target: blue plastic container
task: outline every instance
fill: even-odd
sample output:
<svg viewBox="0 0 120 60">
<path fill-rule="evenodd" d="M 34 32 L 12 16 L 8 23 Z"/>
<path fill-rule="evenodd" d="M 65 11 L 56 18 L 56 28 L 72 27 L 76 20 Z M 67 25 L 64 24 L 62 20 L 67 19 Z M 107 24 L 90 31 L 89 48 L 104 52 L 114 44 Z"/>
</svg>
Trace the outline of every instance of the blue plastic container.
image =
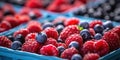
<svg viewBox="0 0 120 60">
<path fill-rule="evenodd" d="M 8 49 L 10 48 L 0 47 L 0 60 L 63 60 L 61 58 L 50 56 L 46 56 L 40 55 L 33 53 L 25 52 L 16 50 Z"/>
</svg>

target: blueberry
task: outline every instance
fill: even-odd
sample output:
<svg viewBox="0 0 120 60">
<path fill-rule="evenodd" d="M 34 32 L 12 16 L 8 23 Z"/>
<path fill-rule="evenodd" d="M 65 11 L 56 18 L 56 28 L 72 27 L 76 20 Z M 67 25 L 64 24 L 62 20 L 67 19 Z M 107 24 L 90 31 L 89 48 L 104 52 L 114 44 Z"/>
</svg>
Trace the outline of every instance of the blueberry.
<svg viewBox="0 0 120 60">
<path fill-rule="evenodd" d="M 80 33 L 80 34 L 82 37 L 84 41 L 91 39 L 91 35 L 89 31 L 87 29 L 83 29 Z"/>
<path fill-rule="evenodd" d="M 64 28 L 64 26 L 62 25 L 58 25 L 56 28 L 56 29 L 58 32 L 59 34 Z"/>
<path fill-rule="evenodd" d="M 79 54 L 74 54 L 71 59 L 72 60 L 82 60 L 82 56 Z"/>
<path fill-rule="evenodd" d="M 61 54 L 61 53 L 66 49 L 62 46 L 61 46 L 57 47 L 57 48 L 59 52 L 59 57 Z"/>
<path fill-rule="evenodd" d="M 103 23 L 104 28 L 106 29 L 107 28 L 112 29 L 114 27 L 112 22 L 110 21 L 105 21 L 107 22 Z"/>
<path fill-rule="evenodd" d="M 24 36 L 23 38 L 22 34 L 18 34 L 14 39 L 16 41 L 21 41 L 19 42 L 24 43 L 25 41 Z"/>
<path fill-rule="evenodd" d="M 29 15 L 31 19 L 36 19 L 37 17 L 34 12 L 30 12 Z"/>
<path fill-rule="evenodd" d="M 81 22 L 80 25 L 82 27 L 85 29 L 88 29 L 89 27 L 89 23 L 87 22 Z"/>
<path fill-rule="evenodd" d="M 94 38 L 97 40 L 101 39 L 102 37 L 103 36 L 99 33 L 95 34 Z"/>
<path fill-rule="evenodd" d="M 19 50 L 19 49 L 22 45 L 22 43 L 18 41 L 14 41 L 11 45 L 11 49 L 18 50 Z"/>
<path fill-rule="evenodd" d="M 104 29 L 104 27 L 98 24 L 96 25 L 95 25 L 94 29 L 96 33 L 102 33 Z"/>
<path fill-rule="evenodd" d="M 69 44 L 69 48 L 72 47 L 74 47 L 79 50 L 79 43 L 75 41 L 73 41 Z"/>
<path fill-rule="evenodd" d="M 8 38 L 13 42 L 14 41 L 14 37 L 11 35 L 9 35 Z"/>
<path fill-rule="evenodd" d="M 47 28 L 48 27 L 54 27 L 54 24 L 50 23 L 51 22 L 47 22 L 45 23 L 44 23 L 42 27 L 43 27 L 43 29 Z"/>
<path fill-rule="evenodd" d="M 47 40 L 47 35 L 45 33 L 41 32 L 42 33 L 38 33 L 38 35 L 36 37 L 37 42 L 41 43 L 45 43 Z"/>
</svg>

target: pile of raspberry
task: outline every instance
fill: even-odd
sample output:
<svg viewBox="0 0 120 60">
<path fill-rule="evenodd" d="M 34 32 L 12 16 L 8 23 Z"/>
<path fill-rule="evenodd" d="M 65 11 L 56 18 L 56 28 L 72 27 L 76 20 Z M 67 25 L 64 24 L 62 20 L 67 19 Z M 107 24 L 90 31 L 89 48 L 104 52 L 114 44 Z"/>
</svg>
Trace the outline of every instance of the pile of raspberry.
<svg viewBox="0 0 120 60">
<path fill-rule="evenodd" d="M 25 5 L 26 7 L 35 8 L 40 8 L 45 9 L 49 11 L 56 12 L 63 12 L 68 10 L 74 7 L 77 7 L 82 5 L 86 3 L 86 0 L 27 0 Z"/>
<path fill-rule="evenodd" d="M 4 5 L 0 7 L 0 32 L 3 32 L 13 28 L 23 23 L 25 23 L 31 20 L 41 17 L 41 14 L 39 10 L 35 9 L 31 10 L 27 8 L 23 8 L 20 12 L 16 12 L 13 6 L 9 4 L 4 4 Z"/>
<path fill-rule="evenodd" d="M 16 50 L 20 50 L 35 53 L 48 56 L 54 56 L 59 57 L 64 59 L 73 60 L 97 60 L 101 57 L 119 48 L 120 48 L 120 26 L 114 26 L 112 22 L 110 21 L 103 22 L 100 20 L 94 20 L 90 22 L 81 22 L 81 20 L 75 17 L 68 18 L 62 17 L 59 17 L 52 21 L 54 22 L 45 21 L 44 23 L 40 23 L 36 21 L 30 21 L 27 26 L 26 28 L 16 31 L 13 35 L 7 36 L 0 36 L 0 46 L 2 46 L 10 48 Z"/>
</svg>

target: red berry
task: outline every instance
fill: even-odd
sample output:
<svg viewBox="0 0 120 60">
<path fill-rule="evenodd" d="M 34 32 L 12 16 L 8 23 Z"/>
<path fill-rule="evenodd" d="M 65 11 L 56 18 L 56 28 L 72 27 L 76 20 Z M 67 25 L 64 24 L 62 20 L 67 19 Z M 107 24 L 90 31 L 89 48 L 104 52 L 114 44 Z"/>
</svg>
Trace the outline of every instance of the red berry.
<svg viewBox="0 0 120 60">
<path fill-rule="evenodd" d="M 96 53 L 89 53 L 85 55 L 83 59 L 84 60 L 97 60 L 101 57 Z"/>
<path fill-rule="evenodd" d="M 4 20 L 9 22 L 10 23 L 12 27 L 14 27 L 18 25 L 18 21 L 12 16 L 6 16 L 4 19 Z"/>
<path fill-rule="evenodd" d="M 32 33 L 28 34 L 25 38 L 25 41 L 28 41 L 30 39 L 36 39 L 37 33 Z"/>
<path fill-rule="evenodd" d="M 22 45 L 22 51 L 33 52 L 33 53 L 37 53 L 42 46 L 42 44 L 39 44 L 36 40 L 32 39 L 31 39 L 27 41 Z"/>
<path fill-rule="evenodd" d="M 66 44 L 64 43 L 58 43 L 58 46 L 64 46 L 62 47 L 67 48 Z"/>
<path fill-rule="evenodd" d="M 100 20 L 95 20 L 91 22 L 90 23 L 90 28 L 94 28 L 94 26 L 98 24 L 101 25 L 102 25 L 102 21 Z"/>
<path fill-rule="evenodd" d="M 32 33 L 37 32 L 41 32 L 42 31 L 41 24 L 36 21 L 30 21 L 28 24 L 27 29 Z"/>
<path fill-rule="evenodd" d="M 89 31 L 92 36 L 96 35 L 95 34 L 95 32 L 93 28 L 89 28 Z"/>
<path fill-rule="evenodd" d="M 8 38 L 4 36 L 0 36 L 0 46 L 6 47 L 10 48 L 10 47 L 12 43 L 12 41 L 8 39 Z"/>
<path fill-rule="evenodd" d="M 108 53 L 109 51 L 109 46 L 105 40 L 99 40 L 97 41 L 88 41 L 84 43 L 86 44 L 84 44 L 82 49 L 84 54 L 91 53 L 97 53 L 101 56 L 102 56 Z"/>
<path fill-rule="evenodd" d="M 15 15 L 15 19 L 18 20 L 18 24 L 26 23 L 27 22 L 31 20 L 29 16 L 27 15 L 21 15 L 17 14 L 19 15 Z"/>
<path fill-rule="evenodd" d="M 51 38 L 49 37 L 56 39 L 58 39 L 58 33 L 56 29 L 51 27 L 49 27 L 44 30 L 44 31 L 47 35 L 48 38 Z"/>
<path fill-rule="evenodd" d="M 23 29 L 16 31 L 13 35 L 15 38 L 18 34 L 22 34 L 23 38 L 24 37 L 28 36 L 26 35 L 29 34 L 29 30 L 27 29 Z"/>
<path fill-rule="evenodd" d="M 83 44 L 83 40 L 81 36 L 78 34 L 73 34 L 69 36 L 65 41 L 65 42 L 67 46 L 68 47 L 71 42 L 74 41 L 78 42 L 79 44 L 80 49 L 81 48 Z"/>
<path fill-rule="evenodd" d="M 57 46 L 57 41 L 55 39 L 51 38 L 47 38 L 47 42 L 46 40 L 45 45 L 51 44 L 57 47 L 58 45 Z"/>
<path fill-rule="evenodd" d="M 80 32 L 80 30 L 79 30 L 77 25 L 71 25 L 66 27 L 65 27 L 60 34 L 60 39 L 64 40 L 62 41 L 64 42 L 68 36 L 69 36 L 76 33 L 79 34 Z"/>
<path fill-rule="evenodd" d="M 106 32 L 105 33 L 103 36 L 103 39 L 109 44 L 110 50 L 111 51 L 115 50 L 116 49 L 120 48 L 120 39 L 118 35 L 115 33 L 111 31 L 113 30 Z"/>
<path fill-rule="evenodd" d="M 63 51 L 61 55 L 61 58 L 67 59 L 71 59 L 71 58 L 73 55 L 78 53 L 78 49 L 77 51 L 74 47 L 70 47 L 72 48 L 69 48 Z"/>
<path fill-rule="evenodd" d="M 80 21 L 78 18 L 69 18 L 67 21 L 66 19 L 64 23 L 66 26 L 73 25 L 78 25 Z"/>
<path fill-rule="evenodd" d="M 2 21 L 0 24 L 0 32 L 2 32 L 10 29 L 11 28 L 11 24 L 7 21 Z"/>
<path fill-rule="evenodd" d="M 41 48 L 40 51 L 41 54 L 49 56 L 58 56 L 58 50 L 54 45 L 50 44 L 48 45 L 46 45 Z"/>
<path fill-rule="evenodd" d="M 114 28 L 113 27 L 112 32 L 113 32 L 117 34 L 118 34 L 119 38 L 120 36 L 120 26 L 118 26 Z"/>
<path fill-rule="evenodd" d="M 94 43 L 95 53 L 97 53 L 101 56 L 102 56 L 108 53 L 109 51 L 109 46 L 107 42 L 101 39 L 102 40 L 98 40 L 98 41 Z"/>
<path fill-rule="evenodd" d="M 42 7 L 42 2 L 41 4 L 40 0 L 28 0 L 26 4 L 27 7 L 34 8 L 38 8 Z"/>
<path fill-rule="evenodd" d="M 82 52 L 83 50 L 83 54 L 92 53 L 94 53 L 94 48 L 93 44 L 94 46 L 94 41 L 86 41 L 83 45 Z"/>
</svg>

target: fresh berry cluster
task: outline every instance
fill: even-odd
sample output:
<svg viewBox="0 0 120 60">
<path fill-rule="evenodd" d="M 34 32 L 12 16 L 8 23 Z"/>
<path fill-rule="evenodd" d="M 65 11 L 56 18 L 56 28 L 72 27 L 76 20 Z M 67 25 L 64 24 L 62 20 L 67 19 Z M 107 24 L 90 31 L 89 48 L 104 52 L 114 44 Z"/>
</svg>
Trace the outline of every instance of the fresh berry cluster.
<svg viewBox="0 0 120 60">
<path fill-rule="evenodd" d="M 120 48 L 120 26 L 114 27 L 113 23 L 111 21 L 107 21 L 103 23 L 101 20 L 94 20 L 91 22 L 90 23 L 86 22 L 81 22 L 80 19 L 76 18 L 64 18 L 60 17 L 62 18 L 57 18 L 52 22 L 38 23 L 40 22 L 34 21 L 30 21 L 25 29 L 22 29 L 17 31 L 12 35 L 14 36 L 8 36 L 8 38 L 4 36 L 1 36 L 0 39 L 0 45 L 2 46 L 11 48 L 15 50 L 20 50 L 35 53 L 50 56 L 54 56 L 59 57 L 64 59 L 79 60 L 96 60 L 112 51 L 117 49 Z"/>
<path fill-rule="evenodd" d="M 3 1 L 15 4 L 22 5 L 26 7 L 33 8 L 40 8 L 48 10 L 54 12 L 63 12 L 70 9 L 74 7 L 77 7 L 82 5 L 86 3 L 88 1 L 84 0 L 3 0 Z"/>
<path fill-rule="evenodd" d="M 87 0 L 28 0 L 28 2 L 27 0 L 25 5 L 26 7 L 35 8 L 40 8 L 48 10 L 54 12 L 63 12 L 72 8 L 75 7 L 82 5 L 87 2 L 85 1 Z"/>
<path fill-rule="evenodd" d="M 20 12 L 16 12 L 13 7 L 12 5 L 8 4 L 4 4 L 4 6 L 1 6 L 0 9 L 0 32 L 3 32 L 10 29 L 15 27 L 23 23 L 25 23 L 33 19 L 35 19 L 39 17 L 41 17 L 41 15 L 39 11 L 40 10 L 35 9 L 31 10 L 28 8 L 23 8 Z"/>
</svg>

